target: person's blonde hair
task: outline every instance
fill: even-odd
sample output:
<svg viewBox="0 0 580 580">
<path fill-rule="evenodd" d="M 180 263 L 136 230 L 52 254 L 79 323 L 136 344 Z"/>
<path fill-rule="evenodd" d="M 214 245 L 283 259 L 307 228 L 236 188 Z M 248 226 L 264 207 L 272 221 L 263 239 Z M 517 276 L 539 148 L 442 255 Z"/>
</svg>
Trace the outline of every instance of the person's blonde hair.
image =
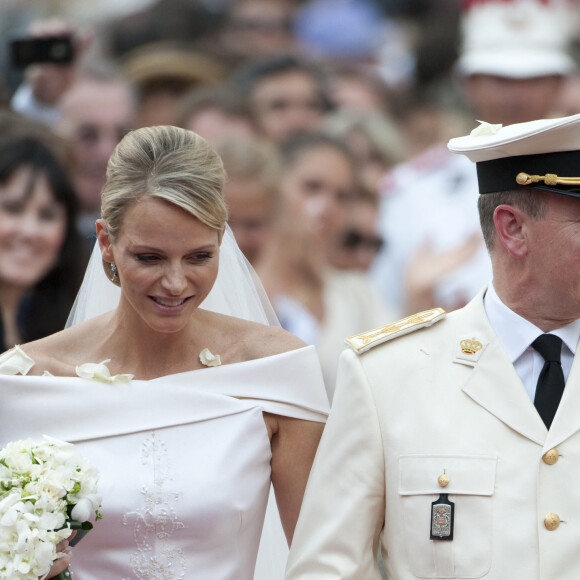
<svg viewBox="0 0 580 580">
<path fill-rule="evenodd" d="M 223 192 L 225 172 L 221 159 L 214 149 L 201 137 L 194 132 L 173 126 L 157 126 L 141 128 L 130 132 L 117 145 L 108 162 L 106 180 L 101 196 L 101 215 L 106 224 L 110 239 L 114 241 L 122 227 L 125 213 L 137 200 L 149 197 L 162 199 L 185 210 L 208 226 L 217 230 L 220 236 L 228 217 Z M 113 273 L 109 263 L 103 262 L 105 271 L 111 280 Z"/>
<path fill-rule="evenodd" d="M 253 136 L 232 136 L 218 142 L 214 145 L 223 162 L 229 180 L 250 180 L 258 182 L 273 198 L 277 189 L 279 180 L 280 164 L 277 150 L 266 141 L 261 138 Z"/>
</svg>

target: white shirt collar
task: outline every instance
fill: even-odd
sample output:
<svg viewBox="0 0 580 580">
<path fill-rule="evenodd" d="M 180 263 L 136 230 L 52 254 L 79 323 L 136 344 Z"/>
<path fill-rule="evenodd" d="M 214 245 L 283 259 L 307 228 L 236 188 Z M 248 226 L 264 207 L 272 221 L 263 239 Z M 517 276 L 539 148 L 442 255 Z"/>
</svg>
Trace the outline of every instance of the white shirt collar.
<svg viewBox="0 0 580 580">
<path fill-rule="evenodd" d="M 543 331 L 516 313 L 504 304 L 496 293 L 492 281 L 489 285 L 484 297 L 484 307 L 490 323 L 513 364 L 530 345 Z M 580 335 L 580 318 L 568 325 L 550 332 L 560 338 L 574 356 Z"/>
</svg>

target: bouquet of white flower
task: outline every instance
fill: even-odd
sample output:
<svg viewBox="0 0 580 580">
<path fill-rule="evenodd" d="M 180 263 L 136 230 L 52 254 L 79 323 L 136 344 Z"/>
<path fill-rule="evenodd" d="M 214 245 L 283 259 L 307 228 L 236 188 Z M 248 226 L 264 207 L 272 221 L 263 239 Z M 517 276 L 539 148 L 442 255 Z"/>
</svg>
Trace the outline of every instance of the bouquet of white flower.
<svg viewBox="0 0 580 580">
<path fill-rule="evenodd" d="M 0 451 L 0 578 L 4 580 L 37 580 L 46 576 L 57 554 L 56 547 L 60 541 L 70 536 L 74 529 L 81 531 L 91 529 L 93 524 L 89 520 L 93 514 L 99 519 L 100 496 L 97 491 L 98 472 L 82 456 L 74 445 L 45 436 L 39 443 L 29 439 L 10 443 Z"/>
</svg>

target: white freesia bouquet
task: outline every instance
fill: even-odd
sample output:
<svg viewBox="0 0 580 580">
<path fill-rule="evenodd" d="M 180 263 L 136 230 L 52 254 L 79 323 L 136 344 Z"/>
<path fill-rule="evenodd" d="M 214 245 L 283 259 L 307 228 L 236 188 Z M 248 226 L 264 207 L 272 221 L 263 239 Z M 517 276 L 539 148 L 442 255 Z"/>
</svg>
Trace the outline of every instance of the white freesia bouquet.
<svg viewBox="0 0 580 580">
<path fill-rule="evenodd" d="M 34 580 L 45 577 L 57 555 L 56 546 L 62 540 L 69 537 L 74 529 L 79 530 L 78 534 L 93 527 L 89 520 L 93 514 L 99 520 L 100 497 L 97 490 L 98 472 L 82 456 L 74 445 L 45 436 L 42 441 L 36 442 L 31 439 L 9 443 L 0 453 L 0 578 L 4 580 Z"/>
</svg>

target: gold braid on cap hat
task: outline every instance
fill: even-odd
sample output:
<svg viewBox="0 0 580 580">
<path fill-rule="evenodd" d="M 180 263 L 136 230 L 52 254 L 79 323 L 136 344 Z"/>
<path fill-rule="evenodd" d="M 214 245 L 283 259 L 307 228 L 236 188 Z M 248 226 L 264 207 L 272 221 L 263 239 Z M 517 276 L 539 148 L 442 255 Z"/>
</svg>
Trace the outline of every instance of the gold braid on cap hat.
<svg viewBox="0 0 580 580">
<path fill-rule="evenodd" d="M 580 177 L 560 177 L 557 175 L 548 173 L 543 176 L 537 175 L 530 175 L 521 171 L 516 177 L 516 182 L 520 185 L 527 185 L 541 181 L 544 181 L 545 184 L 549 186 L 564 185 L 580 185 Z"/>
</svg>

